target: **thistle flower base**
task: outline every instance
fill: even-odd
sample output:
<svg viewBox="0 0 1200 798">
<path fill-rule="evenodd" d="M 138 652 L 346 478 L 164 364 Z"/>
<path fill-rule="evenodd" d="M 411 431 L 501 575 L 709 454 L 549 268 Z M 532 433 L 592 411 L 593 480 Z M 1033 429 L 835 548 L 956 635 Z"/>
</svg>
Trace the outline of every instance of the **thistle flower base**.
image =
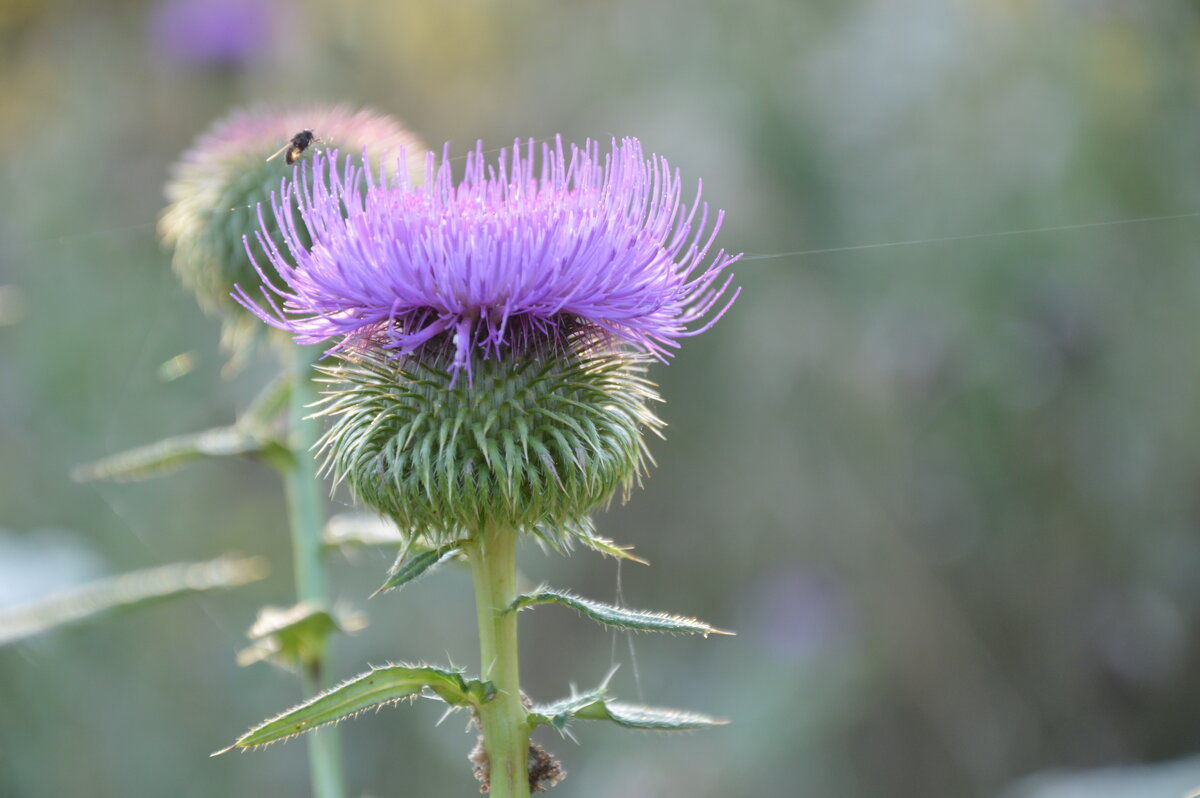
<svg viewBox="0 0 1200 798">
<path fill-rule="evenodd" d="M 589 511 L 608 501 L 618 489 L 626 492 L 641 475 L 648 457 L 643 440 L 643 430 L 657 431 L 663 426 L 648 406 L 659 397 L 642 375 L 643 357 L 611 348 L 593 336 L 576 333 L 561 344 L 501 360 L 478 357 L 465 369 L 453 370 L 454 349 L 432 342 L 417 355 L 391 359 L 379 350 L 349 350 L 342 364 L 326 371 L 330 387 L 321 415 L 332 417 L 332 425 L 322 442 L 326 469 L 345 482 L 359 500 L 434 543 L 445 543 L 490 527 L 562 536 L 562 529 L 584 522 Z"/>
</svg>

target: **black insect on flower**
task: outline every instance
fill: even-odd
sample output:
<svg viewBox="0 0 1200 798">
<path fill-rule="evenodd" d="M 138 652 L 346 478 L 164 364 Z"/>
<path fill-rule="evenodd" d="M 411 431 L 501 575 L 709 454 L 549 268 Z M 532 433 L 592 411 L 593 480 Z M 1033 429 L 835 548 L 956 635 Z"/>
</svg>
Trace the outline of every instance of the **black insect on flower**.
<svg viewBox="0 0 1200 798">
<path fill-rule="evenodd" d="M 304 129 L 295 135 L 282 147 L 265 160 L 270 161 L 286 152 L 285 160 L 288 165 L 294 164 L 305 150 L 314 143 L 324 143 L 321 139 L 315 136 L 311 129 Z"/>
</svg>

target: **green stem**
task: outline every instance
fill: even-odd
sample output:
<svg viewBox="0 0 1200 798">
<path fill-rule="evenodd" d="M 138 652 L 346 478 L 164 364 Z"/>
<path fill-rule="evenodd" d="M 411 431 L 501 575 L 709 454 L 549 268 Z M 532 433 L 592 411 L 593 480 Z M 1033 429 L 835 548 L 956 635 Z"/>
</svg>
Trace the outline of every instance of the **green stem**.
<svg viewBox="0 0 1200 798">
<path fill-rule="evenodd" d="M 296 346 L 292 348 L 292 388 L 288 416 L 292 455 L 290 464 L 283 472 L 292 542 L 295 583 L 298 600 L 311 602 L 324 609 L 330 607 L 322 538 L 323 508 L 318 489 L 315 460 L 310 450 L 317 438 L 317 425 L 304 417 L 310 412 L 309 405 L 317 398 L 312 379 L 313 354 L 312 349 Z M 344 798 L 345 792 L 338 736 L 334 728 L 312 732 L 308 736 L 309 763 L 314 798 Z M 308 665 L 303 675 L 304 698 L 308 698 L 325 688 L 322 661 L 318 659 Z"/>
<path fill-rule="evenodd" d="M 493 683 L 497 689 L 496 697 L 479 708 L 479 717 L 490 765 L 490 793 L 493 798 L 526 798 L 530 795 L 528 779 L 528 759 L 530 730 L 520 688 L 518 660 L 517 612 L 505 612 L 516 597 L 516 550 L 518 534 L 514 531 L 491 528 L 477 536 L 467 551 L 471 566 L 475 590 L 480 639 L 482 677 Z"/>
</svg>

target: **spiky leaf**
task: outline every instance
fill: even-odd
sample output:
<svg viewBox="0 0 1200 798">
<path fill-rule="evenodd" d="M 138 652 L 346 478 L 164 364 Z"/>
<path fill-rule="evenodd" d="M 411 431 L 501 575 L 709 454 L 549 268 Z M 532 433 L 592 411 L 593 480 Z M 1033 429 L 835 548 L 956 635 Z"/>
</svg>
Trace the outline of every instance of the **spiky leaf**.
<svg viewBox="0 0 1200 798">
<path fill-rule="evenodd" d="M 606 689 L 602 686 L 586 693 L 571 696 L 550 704 L 536 705 L 530 710 L 529 721 L 534 727 L 538 725 L 546 725 L 562 732 L 581 709 L 603 699 Z"/>
<path fill-rule="evenodd" d="M 634 555 L 630 551 L 632 547 L 621 546 L 608 539 L 596 534 L 590 524 L 573 524 L 566 530 L 574 540 L 580 542 L 586 547 L 601 554 L 618 559 L 629 560 L 644 565 L 649 565 L 647 561 Z"/>
<path fill-rule="evenodd" d="M 587 720 L 608 720 L 627 728 L 647 730 L 679 731 L 726 725 L 728 721 L 700 713 L 666 708 L 654 707 L 603 700 L 599 700 L 580 708 L 575 714 L 575 718 Z"/>
<path fill-rule="evenodd" d="M 491 683 L 464 679 L 460 672 L 434 666 L 395 664 L 373 669 L 349 680 L 251 729 L 232 745 L 214 755 L 238 748 L 251 748 L 286 739 L 356 715 L 366 710 L 418 697 L 427 691 L 454 707 L 477 706 L 494 696 L 494 688 Z"/>
<path fill-rule="evenodd" d="M 237 456 L 259 457 L 276 463 L 278 458 L 288 456 L 287 450 L 276 441 L 247 431 L 237 426 L 215 428 L 198 433 L 176 436 L 114 455 L 90 464 L 77 467 L 72 473 L 72 478 L 81 482 L 100 480 L 131 481 L 146 479 L 173 471 L 187 463 L 198 459 Z"/>
<path fill-rule="evenodd" d="M 398 588 L 418 578 L 447 560 L 461 553 L 461 543 L 456 541 L 441 546 L 435 549 L 418 552 L 402 558 L 394 567 L 390 576 L 385 582 L 372 596 Z"/>
<path fill-rule="evenodd" d="M 267 571 L 265 559 L 257 558 L 225 557 L 199 563 L 178 563 L 132 572 L 58 593 L 34 603 L 0 611 L 0 646 L 58 627 L 78 622 L 108 611 L 130 610 L 158 601 L 202 592 L 232 588 L 263 578 Z"/>
<path fill-rule="evenodd" d="M 534 706 L 528 718 L 533 725 L 547 725 L 562 733 L 573 719 L 587 720 L 608 720 L 627 728 L 647 730 L 678 731 L 725 725 L 728 721 L 699 713 L 624 703 L 608 700 L 603 687 L 587 693 L 570 697 L 548 705 Z"/>
<path fill-rule="evenodd" d="M 531 593 L 518 596 L 509 608 L 510 612 L 541 604 L 558 604 L 572 608 L 606 625 L 617 628 L 644 631 L 654 631 L 679 634 L 718 634 L 727 635 L 732 633 L 718 629 L 698 619 L 652 611 L 638 610 L 615 606 L 583 598 L 566 591 L 543 587 Z"/>
</svg>

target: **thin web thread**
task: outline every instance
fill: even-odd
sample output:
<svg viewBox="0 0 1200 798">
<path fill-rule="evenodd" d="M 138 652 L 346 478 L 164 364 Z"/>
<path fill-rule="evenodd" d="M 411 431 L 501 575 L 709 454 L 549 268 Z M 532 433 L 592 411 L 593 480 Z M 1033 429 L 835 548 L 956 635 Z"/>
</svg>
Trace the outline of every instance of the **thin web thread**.
<svg viewBox="0 0 1200 798">
<path fill-rule="evenodd" d="M 623 637 L 627 640 L 630 665 L 634 680 L 636 696 L 639 702 L 645 703 L 644 693 L 640 675 L 640 670 L 636 653 L 633 633 L 629 631 L 619 631 L 614 629 L 610 657 L 610 673 L 618 666 L 617 655 L 617 645 L 619 637 Z M 622 562 L 619 558 L 616 563 L 616 574 L 615 605 L 619 607 L 624 607 L 624 600 L 622 576 Z"/>
<path fill-rule="evenodd" d="M 895 247 L 976 240 L 990 238 L 1050 233 L 1101 227 L 1186 219 L 1200 217 L 1200 211 L 1177 214 L 1080 223 L 1045 227 L 1027 228 L 981 233 L 853 245 L 765 254 L 746 254 L 739 262 L 774 259 Z"/>
<path fill-rule="evenodd" d="M 129 508 L 130 497 L 122 494 L 115 485 L 91 481 L 88 485 L 94 493 L 124 525 L 131 535 L 149 555 L 150 562 L 141 567 L 150 567 L 175 561 L 165 555 L 158 536 L 152 535 Z M 148 332 L 137 354 L 128 361 L 128 375 L 122 382 L 122 387 L 115 404 L 118 408 L 126 405 L 126 399 L 135 388 L 136 374 L 153 374 L 154 370 L 147 371 L 151 358 L 154 336 Z M 241 631 L 231 627 L 222 614 L 214 610 L 216 597 L 211 594 L 192 596 L 191 602 L 232 646 L 245 639 Z M 108 417 L 102 437 L 105 451 L 114 451 L 117 440 L 117 414 Z M 147 330 L 161 329 L 171 311 L 169 303 L 157 303 L 151 313 L 151 323 L 145 326 Z M 169 270 L 162 270 L 158 276 L 157 290 L 161 293 L 169 279 Z"/>
<path fill-rule="evenodd" d="M 859 244 L 771 253 L 750 253 L 739 259 L 741 263 L 758 260 L 768 260 L 897 247 L 968 241 L 992 238 L 1050 233 L 1111 226 L 1128 225 L 1196 218 L 1200 217 L 1200 211 L 1183 213 L 1129 218 L 987 232 Z M 157 222 L 139 224 L 53 237 L 32 243 L 36 245 L 67 242 L 80 239 L 124 232 L 139 231 L 155 227 Z M 483 150 L 485 156 L 509 149 L 507 145 Z M 536 145 L 553 141 L 555 136 L 534 138 Z M 450 162 L 464 161 L 472 152 L 448 158 Z M 230 208 L 230 213 L 237 211 L 242 208 Z M 616 137 L 612 132 L 604 134 L 610 137 Z"/>
<path fill-rule="evenodd" d="M 961 242 L 993 238 L 1041 234 L 1108 227 L 1200 218 L 1200 211 L 1184 213 L 1130 218 L 978 233 L 881 242 L 771 253 L 748 253 L 737 262 L 744 263 L 751 261 L 780 259 L 847 252 L 942 243 Z M 124 232 L 139 231 L 155 227 L 155 222 L 111 228 L 43 239 L 32 243 L 36 245 L 47 245 Z"/>
</svg>

